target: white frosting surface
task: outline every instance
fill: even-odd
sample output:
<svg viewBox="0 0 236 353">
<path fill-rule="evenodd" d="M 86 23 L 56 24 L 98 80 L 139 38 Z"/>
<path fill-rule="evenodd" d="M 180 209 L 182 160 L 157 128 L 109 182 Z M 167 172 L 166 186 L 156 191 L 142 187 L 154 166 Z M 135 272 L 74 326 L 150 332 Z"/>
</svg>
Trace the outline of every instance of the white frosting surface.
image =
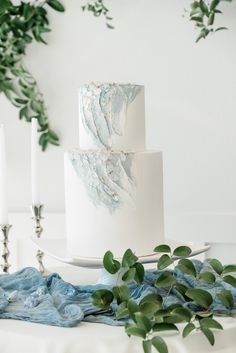
<svg viewBox="0 0 236 353">
<path fill-rule="evenodd" d="M 102 257 L 107 250 L 113 251 L 116 256 L 122 256 L 126 248 L 131 248 L 139 256 L 150 254 L 156 245 L 164 242 L 163 207 L 162 152 L 145 152 L 145 121 L 144 86 L 132 84 L 102 83 L 91 83 L 81 87 L 79 91 L 79 136 L 80 148 L 65 154 L 65 187 L 67 248 L 71 254 L 82 257 Z"/>
<path fill-rule="evenodd" d="M 77 151 L 65 154 L 65 185 L 66 207 L 66 224 L 68 249 L 71 254 L 88 257 L 102 257 L 107 250 L 113 251 L 117 256 L 121 256 L 127 248 L 131 248 L 139 255 L 150 254 L 154 247 L 164 241 L 163 208 L 162 152 L 126 153 L 112 152 Z M 107 190 L 104 186 L 104 176 L 108 176 L 108 189 L 117 191 L 119 202 L 110 210 L 110 196 L 108 204 L 103 199 Z M 133 161 L 125 173 L 120 161 L 126 159 Z M 107 175 L 106 160 L 113 160 L 112 167 L 109 169 L 113 175 Z M 85 178 L 88 170 L 90 175 L 94 167 L 96 183 L 93 175 L 90 180 Z M 89 165 L 80 165 L 82 156 L 83 164 L 85 156 Z M 95 189 L 92 193 L 88 188 Z M 111 205 L 115 201 L 111 199 Z M 113 168 L 118 168 L 115 172 Z"/>
<path fill-rule="evenodd" d="M 144 87 L 139 85 L 129 84 L 103 83 L 90 83 L 79 88 L 79 134 L 80 148 L 85 150 L 90 149 L 99 149 L 103 148 L 117 150 L 131 150 L 136 151 L 145 149 L 145 118 L 144 95 Z"/>
</svg>

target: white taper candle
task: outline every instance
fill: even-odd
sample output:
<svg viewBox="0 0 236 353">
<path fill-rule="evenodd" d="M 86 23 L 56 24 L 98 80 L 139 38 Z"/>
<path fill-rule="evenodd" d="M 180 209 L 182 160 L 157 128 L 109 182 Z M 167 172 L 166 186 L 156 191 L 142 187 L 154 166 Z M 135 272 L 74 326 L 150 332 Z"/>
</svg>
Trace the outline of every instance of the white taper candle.
<svg viewBox="0 0 236 353">
<path fill-rule="evenodd" d="M 0 224 L 3 225 L 7 225 L 8 223 L 8 208 L 7 189 L 7 177 L 6 156 L 6 150 L 5 137 L 5 133 L 4 126 L 0 124 Z"/>
<path fill-rule="evenodd" d="M 37 129 L 38 125 L 38 122 L 36 118 L 32 118 L 31 125 L 31 176 L 32 196 L 32 205 L 40 205 L 40 196 L 39 177 L 39 156 L 38 135 Z"/>
</svg>

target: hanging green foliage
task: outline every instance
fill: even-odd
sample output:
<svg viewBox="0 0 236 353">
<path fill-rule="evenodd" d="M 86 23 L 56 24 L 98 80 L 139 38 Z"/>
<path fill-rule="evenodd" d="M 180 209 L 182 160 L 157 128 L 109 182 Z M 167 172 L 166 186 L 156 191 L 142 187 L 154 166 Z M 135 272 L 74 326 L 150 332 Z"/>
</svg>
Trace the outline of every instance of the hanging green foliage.
<svg viewBox="0 0 236 353">
<path fill-rule="evenodd" d="M 42 2 L 37 1 L 33 3 L 26 2 L 22 2 L 18 5 L 14 5 L 12 1 L 8 0 L 0 0 L 0 93 L 4 93 L 11 103 L 19 109 L 19 118 L 28 122 L 33 118 L 38 118 L 40 136 L 39 142 L 43 150 L 47 149 L 48 144 L 59 145 L 59 139 L 57 135 L 50 127 L 47 113 L 43 97 L 36 81 L 25 65 L 23 61 L 28 45 L 35 41 L 45 43 L 44 34 L 50 31 L 47 9 L 49 7 L 57 11 L 63 12 L 65 7 L 57 0 L 49 0 Z"/>
<path fill-rule="evenodd" d="M 196 42 L 207 37 L 211 33 L 228 29 L 225 27 L 216 27 L 216 17 L 222 14 L 220 8 L 223 2 L 232 2 L 232 0 L 198 0 L 196 1 L 190 1 L 190 9 L 186 10 L 189 15 L 191 21 L 195 23 L 196 28 L 200 30 L 200 32 L 196 40 Z M 105 16 L 106 24 L 108 28 L 115 29 L 111 22 L 113 18 L 109 14 L 109 10 L 105 4 L 104 0 L 96 0 L 88 2 L 82 6 L 83 11 L 88 11 L 92 13 L 96 17 Z"/>
<path fill-rule="evenodd" d="M 214 33 L 222 30 L 226 30 L 228 27 L 220 27 L 216 26 L 216 17 L 222 14 L 220 7 L 223 2 L 232 2 L 232 0 L 214 0 L 210 1 L 202 0 L 198 0 L 200 1 L 195 1 L 191 3 L 190 20 L 194 22 L 196 27 L 200 30 L 200 32 L 196 40 L 196 42 L 207 37 L 210 33 Z"/>
</svg>

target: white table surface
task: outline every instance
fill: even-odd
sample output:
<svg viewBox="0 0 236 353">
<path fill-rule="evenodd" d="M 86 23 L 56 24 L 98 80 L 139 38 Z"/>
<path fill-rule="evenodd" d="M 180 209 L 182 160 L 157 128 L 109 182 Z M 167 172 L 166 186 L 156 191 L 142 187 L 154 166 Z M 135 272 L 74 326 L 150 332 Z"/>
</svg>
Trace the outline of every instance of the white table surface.
<svg viewBox="0 0 236 353">
<path fill-rule="evenodd" d="M 103 353 L 142 353 L 141 339 L 135 337 L 129 338 L 125 333 L 123 327 L 113 327 L 101 324 L 87 323 L 82 323 L 78 326 L 73 328 L 64 328 L 54 327 L 26 322 L 11 320 L 0 320 L 0 352 L 3 353 Z M 217 353 L 236 353 L 236 320 L 229 318 L 221 318 L 220 320 L 225 330 L 215 333 L 216 343 L 214 347 L 210 346 L 205 337 L 200 333 L 195 333 L 184 339 L 179 335 L 174 333 L 163 334 L 169 347 L 169 353 L 208 353 L 212 352 Z M 81 269 L 69 266 L 54 268 L 66 280 L 75 284 L 90 283 L 94 283 L 100 271 L 94 270 Z"/>
</svg>

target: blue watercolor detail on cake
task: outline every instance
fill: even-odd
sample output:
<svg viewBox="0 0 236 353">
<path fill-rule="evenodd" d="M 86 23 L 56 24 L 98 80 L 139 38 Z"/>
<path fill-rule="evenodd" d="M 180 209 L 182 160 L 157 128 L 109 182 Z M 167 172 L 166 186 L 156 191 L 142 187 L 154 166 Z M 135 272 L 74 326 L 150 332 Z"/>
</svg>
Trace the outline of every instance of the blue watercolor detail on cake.
<svg viewBox="0 0 236 353">
<path fill-rule="evenodd" d="M 80 111 L 82 122 L 86 131 L 90 135 L 97 147 L 112 148 L 112 136 L 117 135 L 121 137 L 124 133 L 125 124 L 128 106 L 132 103 L 141 90 L 142 86 L 130 84 L 98 84 L 92 83 L 81 87 L 80 93 Z"/>
<path fill-rule="evenodd" d="M 133 189 L 135 185 L 134 179 L 132 175 L 133 155 L 132 153 L 101 151 L 81 151 L 79 152 L 72 152 L 70 156 L 73 166 L 77 174 L 82 181 L 86 189 L 88 196 L 95 206 L 100 206 L 102 205 L 108 208 L 111 213 L 121 206 L 123 202 L 123 198 L 127 196 L 132 199 Z"/>
</svg>

